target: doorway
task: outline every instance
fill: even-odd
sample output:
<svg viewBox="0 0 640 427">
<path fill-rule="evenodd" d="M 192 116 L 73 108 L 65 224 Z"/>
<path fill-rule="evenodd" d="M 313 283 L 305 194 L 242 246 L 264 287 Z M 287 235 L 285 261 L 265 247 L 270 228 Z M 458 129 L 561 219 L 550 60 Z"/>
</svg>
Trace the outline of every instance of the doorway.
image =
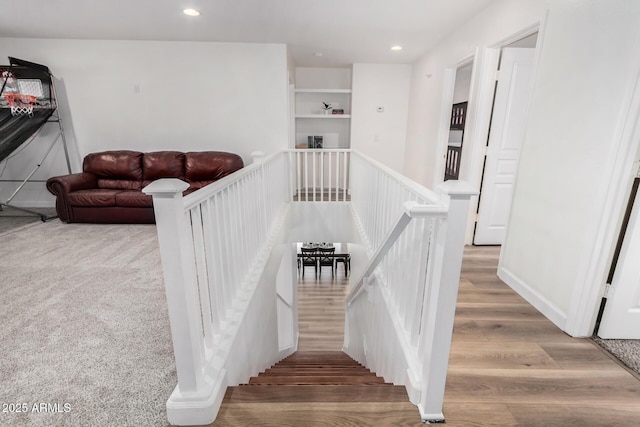
<svg viewBox="0 0 640 427">
<path fill-rule="evenodd" d="M 484 152 L 480 194 L 477 208 L 473 239 L 473 245 L 502 245 L 506 232 L 520 149 L 525 133 L 534 66 L 535 49 L 537 44 L 537 32 L 505 46 L 500 50 L 489 129 Z"/>
<path fill-rule="evenodd" d="M 462 155 L 462 148 L 464 140 L 464 132 L 466 123 L 467 109 L 471 85 L 473 65 L 473 60 L 458 67 L 456 71 L 450 122 L 445 161 L 444 180 L 456 180 L 459 178 Z"/>
</svg>

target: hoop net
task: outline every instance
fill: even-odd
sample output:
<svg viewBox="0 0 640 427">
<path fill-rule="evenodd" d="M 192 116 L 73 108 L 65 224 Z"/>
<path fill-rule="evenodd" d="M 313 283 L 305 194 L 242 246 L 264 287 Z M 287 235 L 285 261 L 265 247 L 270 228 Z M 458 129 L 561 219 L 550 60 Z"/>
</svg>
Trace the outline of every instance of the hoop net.
<svg viewBox="0 0 640 427">
<path fill-rule="evenodd" d="M 33 115 L 33 110 L 34 106 L 37 102 L 37 98 L 33 95 L 17 94 L 12 94 L 6 93 L 4 96 L 11 109 L 11 114 L 14 116 L 22 116 L 27 115 L 31 118 Z"/>
</svg>

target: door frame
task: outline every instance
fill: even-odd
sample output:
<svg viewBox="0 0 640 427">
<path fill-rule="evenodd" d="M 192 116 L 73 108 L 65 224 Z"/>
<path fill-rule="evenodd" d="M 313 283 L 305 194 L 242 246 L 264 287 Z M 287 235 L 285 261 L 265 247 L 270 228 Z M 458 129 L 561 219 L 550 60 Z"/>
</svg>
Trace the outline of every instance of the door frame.
<svg viewBox="0 0 640 427">
<path fill-rule="evenodd" d="M 500 173 L 500 165 L 505 158 L 504 144 L 510 144 L 508 164 L 513 167 L 510 180 L 511 190 L 515 183 L 521 149 L 526 130 L 532 93 L 533 78 L 535 73 L 535 63 L 536 47 L 512 47 L 508 45 L 499 49 L 499 67 L 496 71 L 497 75 L 492 106 L 490 128 L 482 157 L 482 167 L 479 197 L 472 237 L 474 245 L 494 245 L 499 246 L 503 244 L 509 219 L 512 196 L 504 196 L 504 200 L 498 205 L 494 204 L 498 199 L 498 183 L 503 182 Z M 492 211 L 504 216 L 504 226 L 502 232 L 490 231 L 490 225 L 496 218 L 492 215 Z M 506 133 L 517 128 L 521 131 L 521 138 L 509 143 L 515 135 Z M 517 124 L 511 121 L 511 113 L 521 114 L 521 120 Z M 518 92 L 512 91 L 517 87 Z M 517 65 L 518 71 L 513 69 Z"/>
<path fill-rule="evenodd" d="M 468 122 L 465 132 L 465 136 L 469 145 L 463 155 L 467 156 L 468 161 L 462 164 L 460 176 L 480 191 L 484 170 L 484 164 L 487 142 L 490 128 L 494 97 L 496 86 L 496 77 L 502 48 L 531 35 L 538 33 L 534 57 L 532 82 L 535 82 L 538 66 L 543 45 L 546 19 L 546 14 L 541 20 L 515 33 L 491 46 L 487 46 L 480 50 L 476 56 L 477 60 L 477 74 L 475 64 L 472 79 L 470 100 L 474 97 L 473 109 L 470 102 L 467 118 Z M 476 216 L 478 211 L 480 194 L 471 199 L 465 238 L 465 244 L 473 244 Z M 534 92 L 534 83 L 529 91 Z"/>
<path fill-rule="evenodd" d="M 436 166 L 434 169 L 434 182 L 439 183 L 444 182 L 445 165 L 451 118 L 452 107 L 455 87 L 457 70 L 462 67 L 472 64 L 472 69 L 467 112 L 467 117 L 469 117 L 469 110 L 473 104 L 472 99 L 474 91 L 474 84 L 478 53 L 479 49 L 477 47 L 474 52 L 465 56 L 453 66 L 446 68 L 444 72 L 443 83 L 442 101 L 440 111 L 437 152 L 440 161 L 436 162 Z M 465 133 L 470 124 L 468 118 L 465 125 Z M 464 159 L 465 143 L 462 148 L 463 152 L 461 157 Z M 461 174 L 460 179 L 464 179 Z"/>
</svg>

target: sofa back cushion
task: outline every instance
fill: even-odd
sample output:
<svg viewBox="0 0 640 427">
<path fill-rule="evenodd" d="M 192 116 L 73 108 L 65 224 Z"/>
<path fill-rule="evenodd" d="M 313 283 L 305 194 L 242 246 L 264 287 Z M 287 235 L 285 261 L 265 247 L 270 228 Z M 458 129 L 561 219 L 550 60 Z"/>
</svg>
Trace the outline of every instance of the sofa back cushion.
<svg viewBox="0 0 640 427">
<path fill-rule="evenodd" d="M 241 157 L 232 153 L 212 151 L 204 152 L 189 152 L 185 154 L 185 177 L 187 182 L 189 182 L 191 190 L 200 188 L 224 177 L 244 167 L 243 161 Z"/>
<path fill-rule="evenodd" d="M 185 181 L 185 174 L 184 170 L 185 160 L 185 153 L 174 151 L 160 151 L 158 152 L 145 153 L 143 156 L 143 187 L 150 184 L 152 181 L 163 178 L 177 178 Z"/>
<path fill-rule="evenodd" d="M 142 153 L 134 151 L 121 150 L 119 151 L 108 151 L 90 154 L 85 157 L 83 164 L 83 171 L 91 173 L 98 177 L 98 188 L 115 189 L 141 189 L 143 176 L 142 161 Z"/>
<path fill-rule="evenodd" d="M 175 151 L 164 151 L 145 153 L 135 151 L 121 150 L 119 151 L 108 151 L 90 154 L 85 157 L 83 164 L 83 171 L 96 175 L 98 179 L 98 188 L 105 189 L 140 190 L 155 180 L 162 178 L 176 178 L 188 181 L 191 191 L 201 188 L 244 167 L 242 157 L 232 153 L 213 151 L 183 153 Z"/>
</svg>

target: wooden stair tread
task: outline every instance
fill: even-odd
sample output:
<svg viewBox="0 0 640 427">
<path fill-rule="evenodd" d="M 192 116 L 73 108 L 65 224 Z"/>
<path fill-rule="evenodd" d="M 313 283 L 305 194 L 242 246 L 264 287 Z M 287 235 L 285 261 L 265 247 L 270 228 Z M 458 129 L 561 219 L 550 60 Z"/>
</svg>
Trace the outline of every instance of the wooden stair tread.
<svg viewBox="0 0 640 427">
<path fill-rule="evenodd" d="M 295 403 L 328 402 L 332 403 L 349 402 L 408 402 L 408 396 L 404 386 L 395 386 L 385 382 L 383 378 L 379 377 L 344 353 L 339 351 L 313 351 L 294 353 L 257 376 L 250 379 L 248 384 L 228 388 L 224 400 L 225 404 L 244 403 Z"/>
<path fill-rule="evenodd" d="M 336 360 L 343 360 L 352 362 L 357 363 L 350 357 L 346 353 L 339 351 L 299 351 L 290 355 L 283 360 L 315 359 L 326 358 Z"/>
<path fill-rule="evenodd" d="M 353 369 L 358 368 L 368 372 L 368 369 L 362 366 L 353 364 L 352 365 L 331 363 L 319 364 L 303 363 L 298 364 L 278 364 L 268 369 L 278 370 L 297 369 L 320 369 L 324 368 L 339 369 Z"/>
<path fill-rule="evenodd" d="M 345 367 L 346 368 L 318 367 L 312 368 L 306 367 L 308 368 L 294 368 L 290 369 L 280 368 L 277 369 L 271 368 L 260 374 L 264 376 L 293 375 L 301 376 L 306 375 L 351 375 L 376 376 L 375 374 L 367 370 L 363 371 L 361 369 Z"/>
<path fill-rule="evenodd" d="M 408 402 L 408 396 L 404 386 L 396 386 L 389 384 L 375 384 L 371 385 L 258 385 L 254 386 L 246 385 L 228 388 L 224 400 L 228 403 L 271 403 L 294 402 Z"/>
<path fill-rule="evenodd" d="M 349 361 L 341 359 L 336 359 L 325 357 L 319 357 L 314 359 L 312 358 L 301 358 L 291 359 L 287 358 L 283 360 L 274 366 L 293 366 L 304 365 L 323 366 L 327 365 L 350 366 L 362 366 L 353 360 Z"/>
<path fill-rule="evenodd" d="M 249 385 L 343 385 L 384 384 L 384 380 L 373 373 L 342 352 L 322 352 L 298 352 L 291 355 L 257 376 L 250 379 Z"/>
<path fill-rule="evenodd" d="M 315 384 L 320 385 L 338 385 L 342 384 L 346 385 L 367 384 L 384 384 L 384 380 L 382 378 L 374 376 L 363 376 L 359 375 L 343 376 L 338 375 L 336 376 L 260 376 L 251 378 L 248 385 L 263 384 L 275 385 L 279 384 L 283 385 L 292 384 L 307 384 L 311 385 Z"/>
</svg>

